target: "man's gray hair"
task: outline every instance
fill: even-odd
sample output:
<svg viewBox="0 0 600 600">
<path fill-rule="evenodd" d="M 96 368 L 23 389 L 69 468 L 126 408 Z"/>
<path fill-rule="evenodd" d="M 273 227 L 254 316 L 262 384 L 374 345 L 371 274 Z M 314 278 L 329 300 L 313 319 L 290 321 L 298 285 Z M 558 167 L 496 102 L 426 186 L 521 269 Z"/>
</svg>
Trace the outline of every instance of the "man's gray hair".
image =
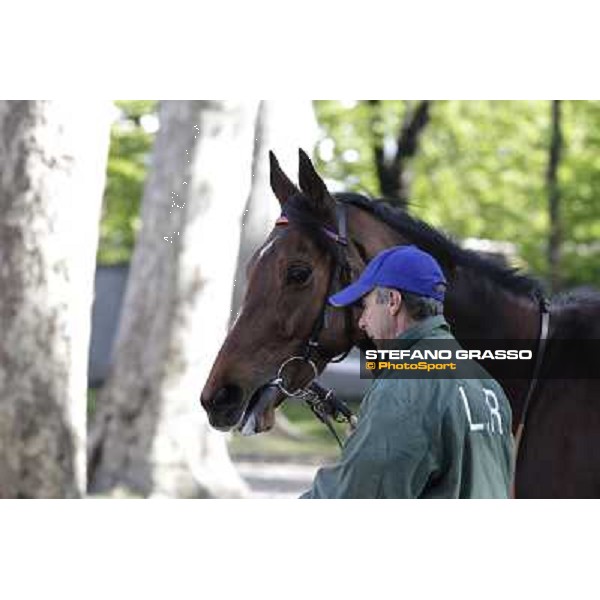
<svg viewBox="0 0 600 600">
<path fill-rule="evenodd" d="M 414 321 L 420 321 L 432 316 L 443 315 L 444 306 L 442 301 L 437 300 L 433 298 L 422 296 L 409 292 L 398 290 L 402 295 L 402 299 L 406 307 L 407 312 L 410 318 Z M 386 303 L 392 288 L 376 287 L 376 302 L 380 304 Z"/>
</svg>

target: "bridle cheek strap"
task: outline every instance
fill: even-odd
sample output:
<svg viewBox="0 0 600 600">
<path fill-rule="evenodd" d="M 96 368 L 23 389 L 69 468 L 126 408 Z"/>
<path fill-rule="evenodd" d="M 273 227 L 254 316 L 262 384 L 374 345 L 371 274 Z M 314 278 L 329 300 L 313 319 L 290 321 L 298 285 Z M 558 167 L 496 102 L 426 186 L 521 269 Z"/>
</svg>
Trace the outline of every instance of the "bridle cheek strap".
<svg viewBox="0 0 600 600">
<path fill-rule="evenodd" d="M 320 346 L 318 338 L 323 328 L 328 326 L 327 321 L 328 299 L 333 292 L 333 287 L 337 279 L 341 287 L 345 284 L 342 280 L 345 274 L 350 279 L 351 271 L 344 250 L 348 245 L 347 232 L 347 220 L 346 207 L 342 204 L 336 201 L 336 215 L 338 231 L 336 232 L 326 227 L 322 227 L 323 232 L 340 246 L 340 252 L 338 256 L 333 256 L 334 263 L 330 273 L 327 294 L 318 317 L 315 322 L 308 340 L 301 356 L 292 356 L 282 363 L 277 375 L 271 384 L 278 386 L 287 397 L 303 399 L 309 406 L 314 414 L 326 425 L 342 448 L 342 444 L 329 419 L 338 420 L 342 419 L 347 421 L 353 429 L 356 425 L 356 418 L 344 402 L 336 398 L 332 390 L 327 390 L 316 382 L 317 372 L 316 364 L 320 358 L 325 359 L 327 363 L 337 363 L 345 359 L 353 346 L 340 356 L 329 358 Z M 283 370 L 291 361 L 301 360 L 309 364 L 314 372 L 314 377 L 304 389 L 294 390 L 287 390 Z M 346 334 L 351 338 L 352 324 L 351 307 L 345 307 L 345 321 L 344 325 Z M 276 220 L 275 225 L 289 225 L 289 219 L 284 213 Z M 313 357 L 311 353 L 317 353 L 317 358 Z"/>
</svg>

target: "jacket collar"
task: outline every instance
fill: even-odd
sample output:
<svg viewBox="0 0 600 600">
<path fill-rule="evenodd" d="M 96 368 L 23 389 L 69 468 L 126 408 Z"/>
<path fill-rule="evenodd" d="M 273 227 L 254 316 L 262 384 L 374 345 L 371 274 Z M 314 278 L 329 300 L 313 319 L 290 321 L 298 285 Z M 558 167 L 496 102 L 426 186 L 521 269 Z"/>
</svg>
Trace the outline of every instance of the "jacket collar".
<svg viewBox="0 0 600 600">
<path fill-rule="evenodd" d="M 395 339 L 402 340 L 412 340 L 416 341 L 430 336 L 433 331 L 440 328 L 450 332 L 449 326 L 443 315 L 436 315 L 419 322 L 402 333 Z"/>
</svg>

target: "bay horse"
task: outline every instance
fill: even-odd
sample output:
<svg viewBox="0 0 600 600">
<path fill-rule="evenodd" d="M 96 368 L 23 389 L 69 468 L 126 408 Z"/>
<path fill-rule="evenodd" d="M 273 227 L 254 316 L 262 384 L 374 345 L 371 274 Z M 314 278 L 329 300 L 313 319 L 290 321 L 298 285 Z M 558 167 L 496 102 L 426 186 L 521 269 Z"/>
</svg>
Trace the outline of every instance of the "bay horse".
<svg viewBox="0 0 600 600">
<path fill-rule="evenodd" d="M 412 243 L 433 255 L 441 265 L 448 281 L 444 313 L 458 341 L 471 339 L 524 340 L 536 348 L 543 322 L 543 293 L 539 283 L 533 278 L 459 246 L 445 234 L 385 202 L 350 193 L 330 194 L 307 155 L 300 149 L 299 188 L 285 175 L 272 152 L 270 156 L 271 187 L 281 206 L 282 216 L 247 265 L 248 284 L 243 305 L 217 356 L 200 398 L 213 427 L 225 431 L 236 427 L 248 435 L 269 430 L 274 425 L 274 411 L 286 398 L 286 390 L 302 389 L 335 357 L 354 347 L 374 347 L 358 326 L 360 307 L 337 309 L 327 306 L 327 297 L 356 278 L 369 260 L 386 247 Z M 521 498 L 569 498 L 600 497 L 600 379 L 539 379 L 534 387 L 529 380 L 499 379 L 510 400 L 515 428 L 524 409 L 525 397 L 530 396 L 531 402 L 516 464 L 515 495 Z M 600 341 L 600 292 L 589 289 L 562 294 L 550 303 L 548 339 L 570 338 Z M 542 370 L 550 371 L 563 357 L 551 354 L 545 358 Z M 600 360 L 597 354 L 592 359 L 600 376 Z M 285 386 L 272 384 L 285 378 Z"/>
</svg>

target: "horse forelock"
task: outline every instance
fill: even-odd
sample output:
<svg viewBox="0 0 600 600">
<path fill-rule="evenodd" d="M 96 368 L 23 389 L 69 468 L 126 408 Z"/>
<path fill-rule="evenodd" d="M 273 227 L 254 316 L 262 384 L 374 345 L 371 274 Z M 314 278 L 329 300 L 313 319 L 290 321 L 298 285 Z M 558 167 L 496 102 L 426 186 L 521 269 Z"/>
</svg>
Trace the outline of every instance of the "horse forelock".
<svg viewBox="0 0 600 600">
<path fill-rule="evenodd" d="M 327 207 L 313 202 L 302 195 L 298 195 L 290 198 L 283 208 L 283 214 L 287 217 L 289 224 L 310 240 L 315 245 L 319 252 L 331 257 L 336 261 L 340 259 L 339 252 L 339 245 L 326 233 L 326 229 L 337 233 L 337 225 L 335 221 L 335 217 Z"/>
</svg>

